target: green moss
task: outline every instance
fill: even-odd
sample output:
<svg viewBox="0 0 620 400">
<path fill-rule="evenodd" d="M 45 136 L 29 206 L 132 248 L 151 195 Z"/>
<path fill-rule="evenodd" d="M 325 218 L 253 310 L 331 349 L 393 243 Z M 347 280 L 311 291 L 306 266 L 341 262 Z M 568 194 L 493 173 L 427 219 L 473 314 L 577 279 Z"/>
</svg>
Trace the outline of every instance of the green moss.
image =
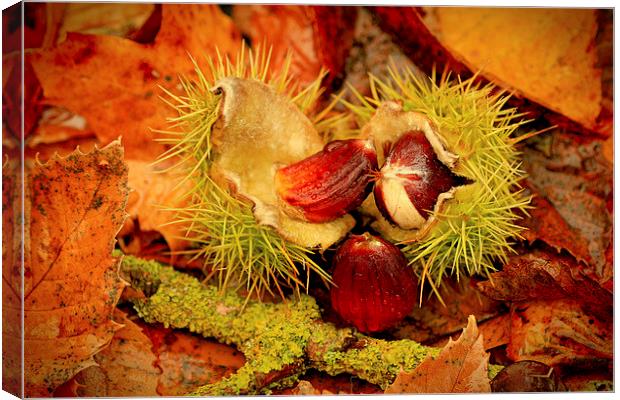
<svg viewBox="0 0 620 400">
<path fill-rule="evenodd" d="M 385 388 L 392 383 L 399 371 L 412 371 L 428 356 L 435 357 L 441 349 L 423 346 L 411 340 L 388 341 L 367 337 L 350 328 L 341 329 L 322 321 L 319 308 L 314 299 L 306 294 L 278 303 L 263 303 L 251 300 L 247 301 L 233 291 L 220 291 L 213 286 L 203 284 L 195 278 L 155 262 L 127 256 L 122 261 L 122 273 L 131 283 L 133 287 L 145 291 L 146 298 L 132 300 L 139 315 L 147 322 L 159 322 L 168 327 L 187 329 L 207 337 L 212 337 L 223 343 L 236 345 L 246 358 L 246 364 L 234 374 L 219 382 L 199 388 L 194 395 L 227 395 L 265 393 L 276 387 L 292 386 L 304 371 L 311 368 L 333 375 L 349 373 Z M 496 366 L 489 368 L 489 375 L 494 376 L 497 372 Z"/>
<path fill-rule="evenodd" d="M 489 364 L 488 369 L 488 375 L 490 380 L 494 379 L 497 374 L 505 367 L 501 365 L 497 365 Z"/>
<path fill-rule="evenodd" d="M 428 355 L 435 356 L 439 353 L 440 349 L 430 348 L 410 340 L 386 341 L 369 338 L 363 339 L 360 334 L 361 340 L 366 342 L 363 348 L 351 349 L 345 352 L 339 351 L 329 351 L 325 353 L 324 359 L 315 367 L 331 375 L 335 375 L 345 372 L 353 373 L 359 377 L 380 386 L 384 389 L 391 384 L 400 370 L 410 371 L 420 364 Z"/>
</svg>

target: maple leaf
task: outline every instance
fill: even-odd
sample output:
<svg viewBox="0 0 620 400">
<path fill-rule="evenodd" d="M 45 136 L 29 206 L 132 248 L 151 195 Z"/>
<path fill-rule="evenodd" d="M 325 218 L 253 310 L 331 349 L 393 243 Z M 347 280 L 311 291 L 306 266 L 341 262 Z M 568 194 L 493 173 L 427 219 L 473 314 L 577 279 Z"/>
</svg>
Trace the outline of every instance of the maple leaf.
<svg viewBox="0 0 620 400">
<path fill-rule="evenodd" d="M 470 315 L 467 326 L 458 340 L 454 341 L 450 340 L 447 344 L 435 358 L 429 356 L 416 368 L 410 372 L 401 371 L 385 392 L 390 394 L 403 393 L 457 393 L 480 392 L 490 392 L 490 385 L 487 371 L 489 356 L 484 350 L 482 336 L 478 333 L 475 317 Z"/>
<path fill-rule="evenodd" d="M 188 54 L 192 55 L 200 65 L 206 65 L 206 56 L 215 56 L 215 45 L 223 55 L 236 53 L 240 45 L 240 36 L 228 17 L 222 13 L 216 5 L 206 4 L 167 4 L 162 6 L 162 19 L 160 29 L 153 43 L 141 44 L 125 38 L 112 36 L 69 33 L 65 41 L 53 49 L 32 54 L 31 60 L 35 73 L 42 85 L 46 103 L 64 107 L 84 117 L 101 142 L 105 144 L 122 135 L 128 158 L 151 160 L 165 150 L 164 145 L 154 141 L 154 130 L 169 130 L 167 118 L 175 116 L 173 109 L 160 99 L 161 87 L 178 95 L 180 88 L 178 75 L 195 76 L 194 66 Z"/>
<path fill-rule="evenodd" d="M 94 364 L 93 355 L 107 345 L 120 325 L 111 320 L 112 312 L 125 285 L 118 275 L 119 258 L 112 257 L 115 237 L 126 216 L 124 210 L 127 197 L 127 169 L 123 161 L 123 151 L 119 141 L 85 155 L 78 150 L 65 158 L 56 156 L 45 164 L 35 163 L 27 180 L 25 229 L 26 235 L 24 261 L 24 346 L 25 396 L 45 396 L 51 394 L 55 388 L 83 369 Z M 20 290 L 13 285 L 4 286 L 17 297 Z"/>
<path fill-rule="evenodd" d="M 538 300 L 518 307 L 512 317 L 510 342 L 507 348 L 507 354 L 513 361 L 528 360 L 535 360 L 551 366 L 560 366 L 573 365 L 584 369 L 593 366 L 606 366 L 613 357 L 613 340 L 612 325 L 607 321 L 602 321 L 595 316 L 584 313 L 578 302 L 570 299 L 559 299 L 550 301 Z"/>
<path fill-rule="evenodd" d="M 156 357 L 152 349 L 152 342 L 139 325 L 130 320 L 124 312 L 117 309 L 114 312 L 114 320 L 125 325 L 115 333 L 109 345 L 93 357 L 98 365 L 92 366 L 80 372 L 75 379 L 78 384 L 76 396 L 84 397 L 118 397 L 137 396 L 142 397 L 157 396 L 157 385 L 161 372 L 155 365 Z"/>
</svg>

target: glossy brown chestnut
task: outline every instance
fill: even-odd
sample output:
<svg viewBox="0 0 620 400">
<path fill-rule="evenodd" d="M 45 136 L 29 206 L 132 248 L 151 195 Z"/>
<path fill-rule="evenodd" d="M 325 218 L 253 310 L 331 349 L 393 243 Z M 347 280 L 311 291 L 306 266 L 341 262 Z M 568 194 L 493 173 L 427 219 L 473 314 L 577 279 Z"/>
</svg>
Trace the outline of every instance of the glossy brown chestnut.
<svg viewBox="0 0 620 400">
<path fill-rule="evenodd" d="M 353 139 L 333 141 L 326 145 L 323 150 L 301 161 L 279 169 L 276 173 L 275 180 L 276 191 L 287 214 L 293 217 L 310 222 L 318 223 L 331 221 L 348 213 L 360 205 L 372 190 L 372 172 L 377 170 L 377 156 L 374 148 L 368 141 Z"/>
<path fill-rule="evenodd" d="M 391 328 L 404 319 L 413 309 L 416 299 L 417 279 L 402 252 L 394 245 L 381 238 L 367 234 L 352 236 L 340 246 L 333 260 L 333 286 L 330 294 L 333 308 L 346 322 L 350 323 L 362 332 L 375 332 Z"/>
<path fill-rule="evenodd" d="M 402 135 L 391 149 L 381 170 L 374 191 L 375 202 L 379 210 L 385 218 L 393 224 L 403 229 L 410 229 L 419 228 L 429 216 L 429 211 L 433 209 L 440 194 L 448 191 L 453 187 L 461 183 L 462 179 L 451 172 L 449 168 L 438 159 L 430 143 L 422 131 L 411 131 Z"/>
</svg>

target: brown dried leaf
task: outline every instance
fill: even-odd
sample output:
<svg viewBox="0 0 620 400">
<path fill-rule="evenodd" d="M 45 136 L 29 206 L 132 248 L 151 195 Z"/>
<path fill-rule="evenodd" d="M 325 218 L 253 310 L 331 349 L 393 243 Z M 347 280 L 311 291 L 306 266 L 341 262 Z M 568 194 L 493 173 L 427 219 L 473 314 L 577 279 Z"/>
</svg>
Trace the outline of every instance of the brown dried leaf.
<svg viewBox="0 0 620 400">
<path fill-rule="evenodd" d="M 550 225 L 557 222 L 557 213 L 571 229 L 567 235 L 577 234 L 574 240 L 583 244 L 575 244 L 566 248 L 579 259 L 590 261 L 588 270 L 602 283 L 610 281 L 613 276 L 613 264 L 609 263 L 605 255 L 612 238 L 612 221 L 609 202 L 613 195 L 613 167 L 603 158 L 600 141 L 583 139 L 575 136 L 555 132 L 540 139 L 538 145 L 540 151 L 527 147 L 524 152 L 524 167 L 529 175 L 528 184 L 557 211 L 542 215 L 541 226 Z M 534 233 L 553 246 L 558 245 L 546 231 Z M 584 244 L 589 252 L 581 255 Z"/>
<path fill-rule="evenodd" d="M 489 355 L 484 351 L 482 338 L 477 329 L 475 317 L 469 315 L 468 324 L 461 336 L 457 341 L 450 340 L 435 359 L 430 356 L 426 359 L 415 369 L 409 373 L 402 371 L 398 374 L 395 380 L 387 389 L 385 393 L 393 394 L 400 393 L 453 393 L 490 392 L 490 385 L 487 371 Z"/>
<path fill-rule="evenodd" d="M 478 287 L 485 295 L 497 300 L 517 302 L 532 300 L 555 299 L 572 299 L 578 302 L 588 310 L 603 318 L 609 318 L 613 312 L 613 294 L 582 272 L 583 267 L 575 262 L 571 257 L 539 251 L 535 251 L 524 255 L 513 256 L 500 272 L 492 273 L 489 281 L 478 283 Z"/>
<path fill-rule="evenodd" d="M 577 122 L 590 129 L 597 127 L 597 119 L 602 111 L 602 95 L 601 72 L 597 65 L 597 53 L 593 44 L 597 31 L 596 10 L 591 9 L 509 8 L 439 7 L 427 9 L 426 20 L 432 20 L 429 26 L 435 35 L 440 38 L 442 44 L 474 71 L 481 69 L 484 76 L 503 87 L 530 99 Z"/>
<path fill-rule="evenodd" d="M 29 173 L 26 206 L 26 231 L 24 281 L 24 332 L 26 396 L 49 396 L 56 387 L 83 369 L 94 364 L 93 356 L 109 343 L 114 333 L 120 326 L 111 319 L 113 310 L 125 284 L 118 276 L 119 259 L 111 256 L 116 234 L 125 219 L 125 205 L 127 197 L 127 169 L 123 161 L 123 149 L 118 141 L 87 154 L 77 151 L 65 158 L 55 157 L 45 164 L 36 164 Z"/>
<path fill-rule="evenodd" d="M 510 316 L 507 314 L 503 314 L 482 322 L 479 327 L 480 334 L 483 338 L 484 345 L 484 349 L 487 350 L 509 343 L 510 325 Z"/>
<path fill-rule="evenodd" d="M 161 372 L 155 365 L 157 359 L 152 350 L 152 342 L 143 332 L 141 327 L 129 319 L 125 313 L 117 309 L 114 313 L 115 321 L 125 325 L 115 333 L 108 347 L 96 354 L 94 358 L 98 365 L 83 370 L 75 377 L 78 384 L 77 393 L 80 397 L 118 397 L 137 396 L 142 397 L 157 396 L 157 385 Z"/>
<path fill-rule="evenodd" d="M 65 41 L 53 49 L 39 52 L 31 56 L 35 72 L 41 83 L 47 103 L 65 107 L 75 113 L 85 117 L 89 125 L 103 144 L 108 143 L 122 134 L 128 158 L 137 159 L 152 159 L 163 152 L 165 146 L 153 141 L 154 134 L 150 129 L 170 129 L 166 118 L 174 116 L 174 111 L 159 98 L 161 91 L 160 86 L 174 93 L 180 93 L 178 74 L 193 76 L 194 68 L 188 54 L 192 55 L 200 65 L 206 65 L 205 55 L 215 55 L 215 44 L 224 55 L 236 52 L 240 44 L 240 37 L 229 18 L 220 11 L 217 5 L 207 4 L 163 4 L 161 28 L 153 44 L 142 44 L 120 37 L 69 33 Z"/>
<path fill-rule="evenodd" d="M 154 9 L 154 4 L 140 3 L 71 3 L 62 5 L 65 7 L 64 17 L 59 30 L 58 44 L 65 39 L 68 32 L 122 36 L 127 36 L 132 33 L 142 26 Z M 57 7 L 60 5 L 56 3 L 50 7 Z"/>
<path fill-rule="evenodd" d="M 544 117 L 551 123 L 578 132 L 611 135 L 613 124 L 613 96 L 610 91 L 613 72 L 612 47 L 613 13 L 609 10 L 530 9 L 445 7 L 440 8 L 390 7 L 374 7 L 373 11 L 380 21 L 380 25 L 401 47 L 406 55 L 427 74 L 446 68 L 465 79 L 482 70 L 477 80 L 483 83 L 491 81 L 520 95 L 512 98 L 509 103 L 532 118 Z"/>
<path fill-rule="evenodd" d="M 530 243 L 540 240 L 555 248 L 559 253 L 562 249 L 566 250 L 578 260 L 588 263 L 592 262 L 587 243 L 574 228 L 567 223 L 552 204 L 547 200 L 539 195 L 533 188 L 529 190 L 535 194 L 531 203 L 532 208 L 529 212 L 529 216 L 522 220 L 522 226 L 528 228 L 522 235 Z"/>
<path fill-rule="evenodd" d="M 570 365 L 585 369 L 595 366 L 607 365 L 613 358 L 613 339 L 612 324 L 608 321 L 602 321 L 596 317 L 583 312 L 578 302 L 570 299 L 562 299 L 550 301 L 535 301 L 517 309 L 513 314 L 511 328 L 511 336 L 507 351 L 509 357 L 514 361 L 527 360 L 535 360 L 551 366 L 563 366 Z"/>
<path fill-rule="evenodd" d="M 147 326 L 146 331 L 154 345 L 158 357 L 157 364 L 162 371 L 157 388 L 158 393 L 163 396 L 175 396 L 186 395 L 200 386 L 216 382 L 232 374 L 246 362 L 242 353 L 229 346 L 191 334 L 152 326 Z"/>
<path fill-rule="evenodd" d="M 314 387 L 310 381 L 304 380 L 300 380 L 295 388 L 292 389 L 292 394 L 296 396 L 303 395 L 332 395 L 335 394 L 327 390 L 320 390 Z"/>
</svg>

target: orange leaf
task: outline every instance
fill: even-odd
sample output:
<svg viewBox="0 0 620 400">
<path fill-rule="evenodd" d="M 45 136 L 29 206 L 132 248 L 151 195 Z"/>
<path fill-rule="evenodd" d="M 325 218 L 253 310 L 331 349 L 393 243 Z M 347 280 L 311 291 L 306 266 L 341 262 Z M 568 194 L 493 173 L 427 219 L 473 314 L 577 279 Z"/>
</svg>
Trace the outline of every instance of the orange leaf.
<svg viewBox="0 0 620 400">
<path fill-rule="evenodd" d="M 453 393 L 490 392 L 490 386 L 487 369 L 489 356 L 484 350 L 482 337 L 479 333 L 474 316 L 469 316 L 468 323 L 461 336 L 457 341 L 450 340 L 435 359 L 429 356 L 415 369 L 410 372 L 401 371 L 397 376 L 394 382 L 387 388 L 386 393 Z"/>
<path fill-rule="evenodd" d="M 561 299 L 550 301 L 536 301 L 519 308 L 513 315 L 511 327 L 511 336 L 507 351 L 508 356 L 514 361 L 527 360 L 535 360 L 551 366 L 568 365 L 575 365 L 581 368 L 587 368 L 595 365 L 606 366 L 609 361 L 613 359 L 613 342 L 612 323 L 604 321 L 583 312 L 578 302 L 570 299 Z"/>
<path fill-rule="evenodd" d="M 130 217 L 138 222 L 141 231 L 157 231 L 161 233 L 172 251 L 179 250 L 187 246 L 188 242 L 183 239 L 187 225 L 178 223 L 167 224 L 174 221 L 175 213 L 164 208 L 169 207 L 173 208 L 180 207 L 184 204 L 183 194 L 190 191 L 190 181 L 186 181 L 185 185 L 177 187 L 182 178 L 174 170 L 159 171 L 148 163 L 141 161 L 127 160 L 129 171 L 129 186 L 133 190 L 129 197 L 127 208 Z"/>
<path fill-rule="evenodd" d="M 188 53 L 192 55 L 200 65 L 205 65 L 205 55 L 215 55 L 215 44 L 224 55 L 236 52 L 240 44 L 240 36 L 227 16 L 222 13 L 216 5 L 204 4 L 181 5 L 167 4 L 162 7 L 162 20 L 160 30 L 153 44 L 141 44 L 125 38 L 104 35 L 68 34 L 65 41 L 52 50 L 44 50 L 32 55 L 32 62 L 36 75 L 41 83 L 47 103 L 62 106 L 84 117 L 101 142 L 105 144 L 122 135 L 128 158 L 151 159 L 163 152 L 164 146 L 154 141 L 154 134 L 150 129 L 163 130 L 170 129 L 166 117 L 174 117 L 174 111 L 158 97 L 162 94 L 160 86 L 174 93 L 179 93 L 179 74 L 193 76 L 194 68 Z"/>
<path fill-rule="evenodd" d="M 118 276 L 119 259 L 111 256 L 115 241 L 115 237 L 125 218 L 124 208 L 127 197 L 127 168 L 123 161 L 123 149 L 118 141 L 85 155 L 78 150 L 65 158 L 55 157 L 45 164 L 36 163 L 30 172 L 27 185 L 26 214 L 26 232 L 24 276 L 24 333 L 26 396 L 43 396 L 51 394 L 54 389 L 81 370 L 94 364 L 93 356 L 109 343 L 114 333 L 121 327 L 110 318 L 125 283 Z M 8 288 L 17 293 L 16 287 Z"/>
<path fill-rule="evenodd" d="M 465 79 L 480 70 L 479 81 L 491 82 L 517 94 L 510 102 L 532 118 L 544 117 L 550 122 L 571 130 L 592 134 L 611 135 L 613 124 L 613 95 L 611 91 L 612 60 L 613 14 L 610 10 L 576 9 L 539 9 L 454 7 L 377 7 L 372 9 L 379 18 L 382 28 L 390 34 L 408 56 L 428 75 L 434 67 L 440 71 L 445 67 Z"/>
<path fill-rule="evenodd" d="M 229 376 L 239 368 L 244 365 L 245 361 L 243 354 L 232 347 L 188 333 L 149 326 L 147 332 L 154 344 L 158 359 L 158 366 L 163 371 L 159 381 L 158 390 L 159 394 L 165 396 L 177 396 L 189 393 L 203 385 L 214 383 Z"/>
<path fill-rule="evenodd" d="M 21 354 L 21 338 L 22 334 L 21 313 L 22 306 L 21 273 L 22 268 L 21 257 L 21 227 L 18 222 L 21 217 L 21 206 L 22 202 L 20 164 L 14 161 L 20 157 L 16 155 L 8 159 L 5 148 L 3 151 L 7 160 L 2 167 L 2 345 L 2 367 L 2 389 L 22 398 L 21 385 L 21 372 L 23 364 Z"/>
<path fill-rule="evenodd" d="M 598 67 L 596 49 L 593 45 L 597 30 L 596 10 L 556 9 L 473 8 L 431 8 L 427 11 L 436 18 L 437 25 L 433 32 L 441 38 L 442 44 L 451 51 L 474 71 L 481 69 L 483 75 L 507 89 L 512 90 L 591 129 L 597 127 L 597 119 L 602 109 L 601 71 Z"/>
<path fill-rule="evenodd" d="M 156 358 L 152 350 L 152 343 L 148 336 L 144 334 L 141 327 L 132 321 L 121 311 L 117 309 L 114 313 L 115 320 L 125 326 L 116 332 L 109 346 L 94 356 L 98 365 L 90 367 L 82 371 L 77 375 L 76 380 L 79 384 L 77 394 L 83 397 L 117 397 L 134 396 L 145 397 L 158 395 L 156 389 L 161 371 L 155 367 Z"/>
<path fill-rule="evenodd" d="M 358 11 L 355 7 L 280 5 L 236 5 L 233 9 L 233 18 L 242 31 L 251 38 L 252 43 L 265 43 L 272 48 L 273 65 L 281 65 L 290 50 L 292 54 L 291 73 L 299 81 L 302 88 L 315 80 L 322 68 L 330 72 L 323 85 L 328 87 L 334 79 L 343 73 L 346 59 L 353 42 L 355 20 Z"/>
</svg>

